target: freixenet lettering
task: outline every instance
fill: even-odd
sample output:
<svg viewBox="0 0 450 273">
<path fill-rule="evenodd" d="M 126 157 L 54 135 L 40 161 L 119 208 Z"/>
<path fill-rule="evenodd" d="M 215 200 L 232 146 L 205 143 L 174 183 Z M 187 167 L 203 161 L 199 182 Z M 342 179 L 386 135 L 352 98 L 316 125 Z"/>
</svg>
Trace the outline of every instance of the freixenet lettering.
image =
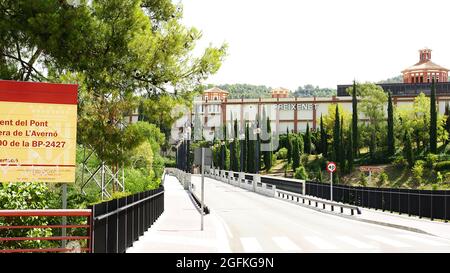
<svg viewBox="0 0 450 273">
<path fill-rule="evenodd" d="M 310 103 L 296 103 L 298 104 L 292 103 L 286 103 L 284 104 L 276 104 L 275 107 L 279 110 L 288 110 L 293 111 L 298 110 L 311 110 L 316 109 L 317 105 L 318 104 Z"/>
</svg>

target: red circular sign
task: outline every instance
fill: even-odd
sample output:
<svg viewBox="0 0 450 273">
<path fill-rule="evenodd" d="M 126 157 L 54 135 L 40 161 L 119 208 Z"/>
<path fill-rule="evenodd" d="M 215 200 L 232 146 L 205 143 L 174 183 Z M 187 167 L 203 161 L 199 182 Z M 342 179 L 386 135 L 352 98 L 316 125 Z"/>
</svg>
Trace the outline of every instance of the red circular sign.
<svg viewBox="0 0 450 273">
<path fill-rule="evenodd" d="M 328 172 L 332 173 L 336 171 L 336 163 L 332 162 L 331 162 L 327 163 L 327 164 L 326 168 Z"/>
</svg>

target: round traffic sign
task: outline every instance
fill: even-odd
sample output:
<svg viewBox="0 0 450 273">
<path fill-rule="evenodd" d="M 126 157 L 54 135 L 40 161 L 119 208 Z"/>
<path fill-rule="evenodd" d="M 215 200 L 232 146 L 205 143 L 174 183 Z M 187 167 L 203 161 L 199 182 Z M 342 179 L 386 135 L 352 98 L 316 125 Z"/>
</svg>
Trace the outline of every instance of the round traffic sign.
<svg viewBox="0 0 450 273">
<path fill-rule="evenodd" d="M 328 162 L 326 167 L 327 171 L 331 173 L 335 172 L 336 168 L 336 163 L 332 162 Z"/>
</svg>

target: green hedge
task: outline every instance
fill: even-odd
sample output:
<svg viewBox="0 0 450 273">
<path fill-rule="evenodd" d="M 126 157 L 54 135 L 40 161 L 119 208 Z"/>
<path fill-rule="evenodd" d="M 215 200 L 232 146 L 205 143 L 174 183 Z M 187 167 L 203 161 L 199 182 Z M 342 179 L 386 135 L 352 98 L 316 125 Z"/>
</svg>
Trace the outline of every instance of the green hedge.
<svg viewBox="0 0 450 273">
<path fill-rule="evenodd" d="M 439 162 L 434 165 L 434 169 L 437 171 L 439 171 L 450 170 L 450 161 L 441 161 L 443 162 Z"/>
</svg>

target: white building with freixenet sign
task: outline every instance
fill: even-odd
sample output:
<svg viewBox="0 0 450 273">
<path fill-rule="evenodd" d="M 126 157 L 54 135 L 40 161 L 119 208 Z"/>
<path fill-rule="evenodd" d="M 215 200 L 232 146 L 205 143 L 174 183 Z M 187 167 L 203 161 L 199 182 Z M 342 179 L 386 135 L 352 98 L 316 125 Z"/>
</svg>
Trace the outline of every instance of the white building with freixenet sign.
<svg viewBox="0 0 450 273">
<path fill-rule="evenodd" d="M 173 132 L 183 133 L 189 124 L 193 125 L 196 114 L 203 125 L 203 133 L 206 139 L 214 137 L 214 132 L 222 128 L 223 124 L 227 124 L 228 131 L 232 127 L 232 123 L 237 119 L 240 130 L 245 127 L 245 122 L 254 122 L 258 115 L 262 116 L 263 112 L 270 118 L 272 131 L 279 134 L 283 134 L 288 130 L 292 132 L 304 132 L 308 123 L 312 130 L 318 129 L 320 125 L 320 115 L 328 115 L 328 109 L 331 104 L 339 104 L 347 111 L 352 112 L 352 98 L 345 90 L 352 85 L 337 85 L 337 96 L 327 97 L 289 97 L 289 90 L 284 88 L 276 88 L 271 91 L 271 98 L 247 99 L 227 99 L 229 92 L 215 87 L 205 91 L 202 96 L 195 100 L 193 109 L 185 114 L 183 118 L 176 124 Z M 420 54 L 420 59 L 418 63 L 402 71 L 404 82 L 400 83 L 379 84 L 384 90 L 392 92 L 393 104 L 399 106 L 412 104 L 416 96 L 422 92 L 429 96 L 431 88 L 431 81 L 435 79 L 438 107 L 439 112 L 443 114 L 445 110 L 445 104 L 450 101 L 450 84 L 447 78 L 447 69 L 439 66 L 431 62 L 431 49 L 421 49 Z M 359 120 L 364 121 L 364 117 L 360 115 Z"/>
</svg>

